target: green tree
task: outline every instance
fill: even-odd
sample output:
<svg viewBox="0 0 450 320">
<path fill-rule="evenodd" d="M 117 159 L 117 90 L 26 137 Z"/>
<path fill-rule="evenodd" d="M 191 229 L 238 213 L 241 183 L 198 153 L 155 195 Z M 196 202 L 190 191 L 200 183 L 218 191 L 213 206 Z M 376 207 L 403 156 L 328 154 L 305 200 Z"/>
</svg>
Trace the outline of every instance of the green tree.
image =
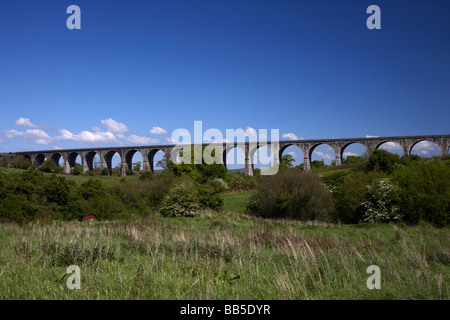
<svg viewBox="0 0 450 320">
<path fill-rule="evenodd" d="M 350 155 L 348 156 L 347 156 L 345 160 L 342 162 L 345 164 L 349 164 L 356 163 L 362 160 L 363 159 L 359 156 L 356 156 Z"/>
<path fill-rule="evenodd" d="M 141 169 L 141 162 L 139 161 L 133 164 L 133 171 L 139 172 Z"/>
<path fill-rule="evenodd" d="M 322 161 L 316 160 L 315 160 L 311 162 L 311 167 L 318 168 L 323 167 L 325 165 L 323 159 Z"/>
<path fill-rule="evenodd" d="M 82 175 L 83 171 L 82 166 L 80 164 L 76 163 L 74 167 L 70 169 L 70 174 L 73 175 Z"/>
<path fill-rule="evenodd" d="M 283 155 L 281 158 L 280 165 L 280 169 L 292 168 L 295 161 L 295 160 L 291 155 L 287 154 L 288 155 Z"/>
<path fill-rule="evenodd" d="M 53 172 L 55 172 L 56 168 L 58 167 L 56 163 L 51 159 L 47 159 L 49 160 L 45 160 L 41 166 L 39 168 L 40 171 L 48 173 Z"/>
<path fill-rule="evenodd" d="M 197 196 L 195 190 L 195 188 L 192 184 L 182 183 L 171 188 L 164 198 L 161 204 L 160 209 L 160 213 L 164 216 L 170 216 L 174 217 L 183 216 L 195 216 L 199 207 Z"/>
<path fill-rule="evenodd" d="M 373 152 L 369 158 L 366 168 L 367 171 L 382 171 L 391 174 L 394 170 L 395 164 L 399 162 L 400 157 L 396 154 L 391 153 L 385 150 L 378 149 Z"/>
</svg>

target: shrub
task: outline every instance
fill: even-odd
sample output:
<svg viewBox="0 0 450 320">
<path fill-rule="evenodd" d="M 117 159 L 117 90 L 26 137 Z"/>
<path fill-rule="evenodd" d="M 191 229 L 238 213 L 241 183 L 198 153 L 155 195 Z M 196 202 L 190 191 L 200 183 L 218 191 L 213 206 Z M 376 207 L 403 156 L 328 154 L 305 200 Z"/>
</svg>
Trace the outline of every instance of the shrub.
<svg viewBox="0 0 450 320">
<path fill-rule="evenodd" d="M 366 171 L 382 171 L 388 173 L 386 174 L 391 174 L 394 170 L 395 164 L 399 162 L 400 157 L 396 154 L 391 153 L 385 150 L 377 149 L 370 156 L 366 167 Z"/>
<path fill-rule="evenodd" d="M 276 175 L 262 176 L 257 184 L 255 192 L 251 196 L 247 211 L 252 214 L 268 218 L 292 218 L 302 220 L 328 220 L 332 207 L 332 197 L 330 193 L 317 175 L 312 173 L 305 173 L 295 170 L 286 170 Z"/>
<path fill-rule="evenodd" d="M 62 177 L 58 177 L 54 175 L 45 175 L 38 171 L 34 170 L 28 170 L 21 174 L 7 175 L 2 175 L 0 187 L 0 220 L 23 222 L 39 219 L 63 219 L 69 203 L 70 186 Z"/>
<path fill-rule="evenodd" d="M 25 170 L 32 166 L 32 162 L 23 156 L 20 155 L 16 157 L 8 164 L 11 166 L 15 168 L 23 169 Z M 5 157 L 1 159 L 5 162 L 5 167 L 7 164 L 7 158 L 5 155 Z"/>
<path fill-rule="evenodd" d="M 192 184 L 182 183 L 171 188 L 168 193 L 163 199 L 160 209 L 160 213 L 164 216 L 170 216 L 174 217 L 183 216 L 195 216 L 199 207 L 195 192 L 192 192 L 195 190 Z"/>
<path fill-rule="evenodd" d="M 363 216 L 362 221 L 367 222 L 383 222 L 400 221 L 401 217 L 399 213 L 398 198 L 398 187 L 392 184 L 390 180 L 386 178 L 374 182 L 366 187 L 365 200 L 361 204 L 361 209 L 363 212 Z"/>
<path fill-rule="evenodd" d="M 130 176 L 134 175 L 134 171 L 131 169 L 127 169 L 126 172 L 126 176 Z"/>
<path fill-rule="evenodd" d="M 150 171 L 145 171 L 147 172 L 143 172 L 139 177 L 139 180 L 143 181 L 144 180 L 149 180 L 153 179 L 154 175 L 154 173 Z"/>
<path fill-rule="evenodd" d="M 215 210 L 217 211 L 221 209 L 223 205 L 223 200 L 219 193 L 216 189 L 211 186 L 207 184 L 202 184 L 196 183 L 196 189 L 197 199 L 201 208 Z"/>
<path fill-rule="evenodd" d="M 223 179 L 219 178 L 215 178 L 215 179 L 210 180 L 206 183 L 210 186 L 217 192 L 222 192 L 230 190 L 228 185 Z"/>
<path fill-rule="evenodd" d="M 103 184 L 99 179 L 91 178 L 90 179 L 83 183 L 82 183 L 78 189 L 79 194 L 85 199 L 88 200 L 91 198 L 104 196 L 106 193 L 106 189 Z"/>
<path fill-rule="evenodd" d="M 422 161 L 413 163 L 408 166 L 399 167 L 393 175 L 393 179 L 398 185 L 400 189 L 399 204 L 403 218 L 406 222 L 415 224 L 421 221 L 426 221 L 438 226 L 449 225 L 450 201 L 450 165 L 434 160 L 429 161 Z"/>
<path fill-rule="evenodd" d="M 255 188 L 256 184 L 256 178 L 251 176 L 240 174 L 230 174 L 229 182 L 228 184 L 230 189 L 235 190 L 251 190 Z"/>
<path fill-rule="evenodd" d="M 101 168 L 100 175 L 104 176 L 108 176 L 109 174 L 109 172 L 108 168 L 103 168 L 102 170 Z"/>
<path fill-rule="evenodd" d="M 46 172 L 46 173 L 55 172 L 55 169 L 58 167 L 52 159 L 47 159 L 49 160 L 45 160 L 41 166 L 39 166 L 39 171 Z"/>
<path fill-rule="evenodd" d="M 356 171 L 342 177 L 337 177 L 333 185 L 334 212 L 331 219 L 335 222 L 350 223 L 357 223 L 362 220 L 364 212 L 362 210 L 361 203 L 366 200 L 366 186 L 377 180 L 383 179 L 386 175 L 382 172 L 370 172 L 367 174 L 360 171 Z"/>
<path fill-rule="evenodd" d="M 70 174 L 73 175 L 82 175 L 83 171 L 83 169 L 81 165 L 76 163 L 74 167 L 70 169 Z"/>
</svg>

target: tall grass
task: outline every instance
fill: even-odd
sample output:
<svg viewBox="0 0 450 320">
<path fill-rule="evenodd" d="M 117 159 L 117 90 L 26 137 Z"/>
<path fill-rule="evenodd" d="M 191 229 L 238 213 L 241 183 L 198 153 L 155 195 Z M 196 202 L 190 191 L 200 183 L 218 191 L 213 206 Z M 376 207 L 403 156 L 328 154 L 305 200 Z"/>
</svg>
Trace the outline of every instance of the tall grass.
<svg viewBox="0 0 450 320">
<path fill-rule="evenodd" d="M 79 222 L 23 225 L 0 224 L 0 299 L 450 299 L 448 290 L 450 261 L 448 244 L 449 236 L 448 228 L 439 229 L 426 225 L 407 227 L 391 225 L 364 225 L 350 226 L 282 220 L 274 221 L 251 217 L 238 213 L 222 213 L 204 212 L 195 218 L 170 218 L 154 215 L 138 221 Z M 69 290 L 66 286 L 66 268 L 73 263 L 81 268 L 81 290 Z M 381 290 L 370 290 L 366 288 L 367 267 L 374 264 L 381 268 Z"/>
</svg>

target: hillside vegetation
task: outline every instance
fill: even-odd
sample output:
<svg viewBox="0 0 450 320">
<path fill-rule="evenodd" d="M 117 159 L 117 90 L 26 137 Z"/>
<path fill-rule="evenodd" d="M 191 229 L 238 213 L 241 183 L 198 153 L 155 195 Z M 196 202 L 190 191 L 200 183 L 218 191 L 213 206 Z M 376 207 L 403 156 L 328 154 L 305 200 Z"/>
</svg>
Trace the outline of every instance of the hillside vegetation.
<svg viewBox="0 0 450 320">
<path fill-rule="evenodd" d="M 227 214 L 208 211 L 191 218 L 180 217 L 172 218 L 155 215 L 137 221 L 73 222 L 23 225 L 7 224 L 0 225 L 0 299 L 268 299 L 449 299 L 450 266 L 447 228 L 438 229 L 427 225 L 411 227 L 388 224 L 361 224 L 357 226 L 282 220 L 268 220 L 241 214 Z M 78 265 L 81 273 L 81 290 L 69 290 L 66 286 L 68 265 Z M 369 275 L 365 272 L 370 265 L 378 265 L 381 271 L 381 290 L 368 290 L 366 284 Z"/>
</svg>

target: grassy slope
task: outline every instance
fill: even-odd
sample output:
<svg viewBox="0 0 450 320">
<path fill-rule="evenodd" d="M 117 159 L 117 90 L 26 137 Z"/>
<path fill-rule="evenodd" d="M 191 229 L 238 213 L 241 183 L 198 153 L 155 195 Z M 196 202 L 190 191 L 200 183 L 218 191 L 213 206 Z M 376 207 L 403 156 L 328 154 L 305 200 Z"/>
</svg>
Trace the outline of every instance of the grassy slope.
<svg viewBox="0 0 450 320">
<path fill-rule="evenodd" d="M 367 225 L 351 226 L 265 220 L 234 213 L 219 214 L 206 212 L 195 218 L 166 218 L 156 215 L 134 222 L 125 221 L 56 223 L 52 225 L 0 225 L 0 299 L 242 299 L 448 299 L 449 267 L 448 229 L 436 229 L 428 226 L 402 227 L 391 225 Z M 71 263 L 81 267 L 81 290 L 68 290 L 64 279 L 57 281 Z M 366 286 L 367 276 L 366 269 L 374 263 L 381 268 L 381 290 L 368 290 Z"/>
<path fill-rule="evenodd" d="M 450 262 L 448 245 L 449 228 L 438 229 L 428 226 L 405 227 L 390 225 L 338 225 L 266 220 L 242 215 L 250 192 L 223 194 L 225 214 L 206 213 L 194 218 L 165 218 L 155 214 L 139 222 L 119 221 L 87 223 L 74 222 L 49 225 L 0 225 L 0 299 L 241 299 L 449 299 Z M 71 263 L 81 267 L 82 283 L 81 290 L 67 290 L 64 279 L 57 281 Z M 367 266 L 377 264 L 381 269 L 381 290 L 366 289 Z M 101 177 L 107 183 L 120 182 L 120 177 Z M 90 178 L 67 176 L 78 184 Z M 124 177 L 131 180 L 137 177 Z"/>
<path fill-rule="evenodd" d="M 132 180 L 136 180 L 140 177 L 136 176 L 127 176 L 123 177 L 115 176 L 95 176 L 95 177 L 83 175 L 82 176 L 78 176 L 65 174 L 60 174 L 70 181 L 74 181 L 75 183 L 79 185 L 88 180 L 92 178 L 96 178 L 101 180 L 101 181 L 107 185 L 109 184 L 113 184 L 118 183 L 123 179 L 127 180 L 128 181 Z M 20 169 L 10 168 L 0 167 L 0 171 L 1 170 L 5 171 L 11 174 L 15 174 L 17 173 L 19 174 L 24 172 L 25 171 Z M 48 174 L 50 173 L 46 173 L 44 174 Z"/>
<path fill-rule="evenodd" d="M 244 213 L 247 203 L 248 199 L 250 198 L 251 192 L 240 192 L 236 193 L 229 193 L 223 194 L 221 195 L 224 201 L 223 211 L 226 212 Z"/>
</svg>

